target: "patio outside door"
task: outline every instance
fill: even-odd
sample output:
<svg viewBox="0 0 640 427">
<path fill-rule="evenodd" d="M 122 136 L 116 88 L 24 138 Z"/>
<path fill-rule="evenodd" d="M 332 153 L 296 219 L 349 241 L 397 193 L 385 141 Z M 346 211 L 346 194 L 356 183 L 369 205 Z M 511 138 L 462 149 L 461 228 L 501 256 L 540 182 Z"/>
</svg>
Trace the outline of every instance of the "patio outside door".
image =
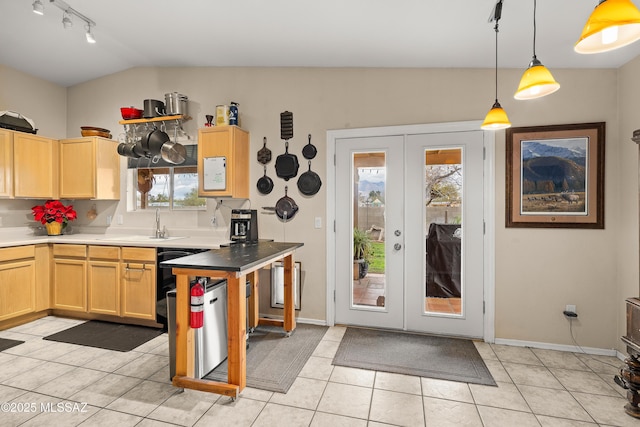
<svg viewBox="0 0 640 427">
<path fill-rule="evenodd" d="M 475 131 L 447 132 L 340 138 L 336 139 L 336 258 L 335 323 L 470 337 L 483 337 L 483 131 Z M 354 260 L 357 240 L 364 235 L 370 240 L 365 257 Z"/>
</svg>

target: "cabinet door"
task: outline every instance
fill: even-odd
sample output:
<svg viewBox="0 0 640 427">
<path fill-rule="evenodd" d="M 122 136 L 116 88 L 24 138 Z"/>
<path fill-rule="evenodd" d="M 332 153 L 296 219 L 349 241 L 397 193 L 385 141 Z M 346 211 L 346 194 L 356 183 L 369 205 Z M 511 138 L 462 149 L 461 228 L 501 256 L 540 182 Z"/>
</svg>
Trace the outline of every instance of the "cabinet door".
<svg viewBox="0 0 640 427">
<path fill-rule="evenodd" d="M 121 286 L 122 296 L 122 306 L 121 315 L 124 317 L 131 317 L 152 320 L 156 320 L 156 275 L 154 263 L 124 262 Z"/>
<path fill-rule="evenodd" d="M 0 197 L 5 198 L 9 198 L 13 196 L 13 133 L 6 130 L 0 130 Z"/>
<path fill-rule="evenodd" d="M 60 198 L 94 198 L 96 193 L 96 181 L 95 177 L 96 165 L 96 161 L 95 145 L 92 138 L 81 138 L 81 139 L 60 140 Z"/>
<path fill-rule="evenodd" d="M 28 313 L 33 312 L 35 305 L 35 260 L 23 260 L 19 261 L 0 264 L 0 321 Z"/>
<path fill-rule="evenodd" d="M 88 261 L 88 312 L 93 313 L 116 315 L 120 314 L 120 262 L 98 261 Z"/>
<path fill-rule="evenodd" d="M 117 142 L 107 139 L 95 137 L 87 138 L 65 139 L 60 141 L 60 198 L 85 199 L 118 200 L 120 196 L 120 157 L 117 153 Z"/>
<path fill-rule="evenodd" d="M 58 141 L 33 135 L 16 132 L 14 136 L 14 145 L 13 149 L 14 155 L 14 195 L 18 198 L 58 198 L 58 152 L 57 145 Z"/>
<path fill-rule="evenodd" d="M 199 196 L 245 198 L 249 198 L 249 133 L 235 126 L 222 126 L 199 129 L 198 144 L 198 156 Z M 205 190 L 204 176 L 205 172 L 205 158 L 222 157 L 226 158 L 225 167 L 225 190 Z"/>
<path fill-rule="evenodd" d="M 87 312 L 86 280 L 87 278 L 86 269 L 86 260 L 59 258 L 54 258 L 53 263 L 53 308 L 65 310 Z"/>
</svg>

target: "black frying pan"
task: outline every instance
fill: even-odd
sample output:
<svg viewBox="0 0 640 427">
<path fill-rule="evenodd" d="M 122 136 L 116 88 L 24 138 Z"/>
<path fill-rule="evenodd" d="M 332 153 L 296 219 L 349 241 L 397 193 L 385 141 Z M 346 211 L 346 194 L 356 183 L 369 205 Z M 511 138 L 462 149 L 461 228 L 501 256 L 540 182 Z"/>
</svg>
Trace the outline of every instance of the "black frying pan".
<svg viewBox="0 0 640 427">
<path fill-rule="evenodd" d="M 299 190 L 303 195 L 310 196 L 314 195 L 318 192 L 321 187 L 322 183 L 320 178 L 317 173 L 311 170 L 311 162 L 309 159 L 309 167 L 308 171 L 304 172 L 298 179 L 297 184 Z"/>
<path fill-rule="evenodd" d="M 258 180 L 257 184 L 257 188 L 260 193 L 266 195 L 266 194 L 270 194 L 273 189 L 274 185 L 274 184 L 271 178 L 267 176 L 266 172 L 267 168 L 265 164 L 264 167 L 264 175 Z"/>
<path fill-rule="evenodd" d="M 275 210 L 278 217 L 286 222 L 294 217 L 299 208 L 298 207 L 294 200 L 287 195 L 288 187 L 289 186 L 285 186 L 285 195 L 278 200 L 276 204 Z"/>
<path fill-rule="evenodd" d="M 309 160 L 310 160 L 316 157 L 317 151 L 316 147 L 312 144 L 311 143 L 311 134 L 309 134 L 308 137 L 308 144 L 303 147 L 302 151 L 303 157 Z"/>
<path fill-rule="evenodd" d="M 286 141 L 285 144 L 286 149 L 284 154 L 279 155 L 276 159 L 275 167 L 277 176 L 287 181 L 291 178 L 297 176 L 299 167 L 298 159 L 296 155 L 288 153 L 288 141 Z"/>
<path fill-rule="evenodd" d="M 263 136 L 263 148 L 258 151 L 257 156 L 258 162 L 262 164 L 266 164 L 270 162 L 272 157 L 271 149 L 270 151 L 266 146 L 267 142 L 267 138 Z"/>
</svg>

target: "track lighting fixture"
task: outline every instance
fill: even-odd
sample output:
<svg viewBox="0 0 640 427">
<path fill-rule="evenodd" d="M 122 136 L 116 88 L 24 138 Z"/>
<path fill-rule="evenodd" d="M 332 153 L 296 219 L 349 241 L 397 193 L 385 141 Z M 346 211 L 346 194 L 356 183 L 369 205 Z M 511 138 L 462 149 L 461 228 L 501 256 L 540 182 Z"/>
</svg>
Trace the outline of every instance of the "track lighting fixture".
<svg viewBox="0 0 640 427">
<path fill-rule="evenodd" d="M 85 22 L 86 24 L 85 28 L 87 29 L 86 36 L 87 42 L 92 44 L 96 42 L 94 35 L 91 30 L 91 28 L 96 26 L 96 23 L 92 20 L 71 7 L 63 0 L 48 0 L 48 2 L 63 11 L 62 25 L 66 29 L 72 28 L 73 24 L 71 17 L 74 16 Z M 33 12 L 40 15 L 44 15 L 44 7 L 41 0 L 35 0 L 32 5 L 33 7 Z"/>
<path fill-rule="evenodd" d="M 557 91 L 561 87 L 555 80 L 550 72 L 536 57 L 536 0 L 534 0 L 533 39 L 533 57 L 527 69 L 522 76 L 518 89 L 514 96 L 515 99 L 522 100 L 526 100 L 538 98 L 548 95 Z"/>
<path fill-rule="evenodd" d="M 63 21 L 62 19 L 63 27 L 66 29 L 72 28 L 73 24 L 69 14 L 66 12 L 64 12 L 63 15 Z"/>
<path fill-rule="evenodd" d="M 33 12 L 38 15 L 44 15 L 44 7 L 41 1 L 42 0 L 35 0 L 32 5 L 33 9 Z"/>
<path fill-rule="evenodd" d="M 598 4 L 590 16 L 574 49 L 577 53 L 590 54 L 610 51 L 630 44 L 640 39 L 640 12 L 631 0 L 600 0 Z"/>
<path fill-rule="evenodd" d="M 495 80 L 495 101 L 491 109 L 486 116 L 481 128 L 485 130 L 496 130 L 508 128 L 511 124 L 504 109 L 501 106 L 498 100 L 498 61 L 498 22 L 501 17 L 502 0 L 498 0 L 494 8 L 492 15 L 489 20 L 489 22 L 495 21 L 494 31 L 495 29 Z"/>
</svg>

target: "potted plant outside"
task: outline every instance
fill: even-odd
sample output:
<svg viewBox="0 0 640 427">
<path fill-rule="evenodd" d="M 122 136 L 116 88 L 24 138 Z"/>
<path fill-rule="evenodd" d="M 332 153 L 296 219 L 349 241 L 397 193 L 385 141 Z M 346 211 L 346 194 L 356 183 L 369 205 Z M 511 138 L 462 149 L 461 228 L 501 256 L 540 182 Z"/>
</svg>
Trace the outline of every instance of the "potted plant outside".
<svg viewBox="0 0 640 427">
<path fill-rule="evenodd" d="M 367 274 L 372 252 L 372 246 L 370 237 L 368 236 L 366 232 L 355 227 L 353 231 L 353 244 L 354 248 L 353 253 L 354 260 L 353 277 L 354 280 L 358 280 L 364 278 Z"/>
</svg>

